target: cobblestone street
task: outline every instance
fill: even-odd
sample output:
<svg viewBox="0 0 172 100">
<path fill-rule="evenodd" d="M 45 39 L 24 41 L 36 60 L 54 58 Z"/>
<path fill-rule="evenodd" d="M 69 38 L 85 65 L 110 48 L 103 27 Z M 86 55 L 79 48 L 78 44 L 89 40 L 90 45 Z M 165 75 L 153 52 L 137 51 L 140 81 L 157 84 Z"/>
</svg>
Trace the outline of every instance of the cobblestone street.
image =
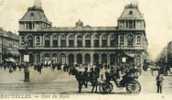
<svg viewBox="0 0 172 100">
<path fill-rule="evenodd" d="M 30 70 L 30 74 L 31 82 L 27 83 L 24 83 L 23 80 L 23 71 L 18 71 L 18 70 L 12 73 L 9 73 L 7 69 L 5 72 L 2 68 L 0 71 L 0 93 L 3 94 L 20 94 L 24 93 L 25 94 L 29 93 L 34 94 L 76 94 L 78 89 L 77 87 L 77 83 L 74 76 L 71 76 L 66 73 L 62 71 L 56 71 L 58 70 L 53 71 L 49 68 L 44 68 L 41 74 L 31 69 Z M 143 72 L 141 77 L 139 79 L 140 83 L 141 81 L 142 89 L 141 94 L 154 94 L 156 93 L 156 89 L 155 78 L 156 75 L 152 76 L 150 72 Z M 163 93 L 166 94 L 171 94 L 172 92 L 172 76 L 167 76 L 165 77 Z M 126 94 L 125 91 L 126 90 L 122 88 L 118 88 L 114 87 L 113 94 Z M 89 94 L 91 90 L 91 86 L 87 87 L 89 88 L 83 88 L 83 92 L 87 94 L 88 92 Z"/>
</svg>

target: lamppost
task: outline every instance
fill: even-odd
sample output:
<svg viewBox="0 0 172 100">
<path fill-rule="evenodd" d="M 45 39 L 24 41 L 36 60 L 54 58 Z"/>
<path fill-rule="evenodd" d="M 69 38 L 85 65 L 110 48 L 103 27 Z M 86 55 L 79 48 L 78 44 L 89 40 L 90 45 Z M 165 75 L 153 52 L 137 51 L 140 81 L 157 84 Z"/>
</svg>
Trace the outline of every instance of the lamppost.
<svg viewBox="0 0 172 100">
<path fill-rule="evenodd" d="M 24 82 L 30 82 L 30 76 L 29 67 L 28 69 L 29 65 L 28 62 L 29 64 L 29 60 L 28 47 L 28 41 L 25 41 L 25 46 L 24 59 L 25 64 L 24 67 Z"/>
<path fill-rule="evenodd" d="M 1 44 L 1 48 L 2 54 L 1 55 L 2 59 L 2 63 L 4 63 L 4 37 L 2 33 L 1 41 L 2 39 Z"/>
</svg>

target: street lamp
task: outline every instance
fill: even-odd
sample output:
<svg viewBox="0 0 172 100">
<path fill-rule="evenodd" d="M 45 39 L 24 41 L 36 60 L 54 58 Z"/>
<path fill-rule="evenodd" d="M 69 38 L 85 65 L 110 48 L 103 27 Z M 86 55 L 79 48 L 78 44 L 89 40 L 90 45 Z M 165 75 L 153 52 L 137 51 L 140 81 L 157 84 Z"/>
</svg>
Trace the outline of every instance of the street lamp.
<svg viewBox="0 0 172 100">
<path fill-rule="evenodd" d="M 25 44 L 24 60 L 25 64 L 24 69 L 24 79 L 25 77 L 24 82 L 30 82 L 30 74 L 28 66 L 29 67 L 28 65 L 29 61 L 28 47 L 28 41 L 25 41 L 24 45 Z"/>
</svg>

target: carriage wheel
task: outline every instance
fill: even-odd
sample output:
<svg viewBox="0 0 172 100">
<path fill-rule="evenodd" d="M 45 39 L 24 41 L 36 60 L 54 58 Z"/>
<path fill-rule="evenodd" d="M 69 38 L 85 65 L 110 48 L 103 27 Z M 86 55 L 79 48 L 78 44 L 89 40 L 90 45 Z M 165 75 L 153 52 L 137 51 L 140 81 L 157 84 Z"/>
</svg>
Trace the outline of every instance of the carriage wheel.
<svg viewBox="0 0 172 100">
<path fill-rule="evenodd" d="M 112 83 L 106 83 L 108 84 L 104 84 L 103 87 L 103 92 L 106 93 L 111 93 L 113 89 L 113 87 Z"/>
<path fill-rule="evenodd" d="M 128 93 L 140 93 L 141 89 L 141 86 L 139 82 L 135 80 L 134 81 L 130 81 L 126 86 L 126 89 Z"/>
</svg>

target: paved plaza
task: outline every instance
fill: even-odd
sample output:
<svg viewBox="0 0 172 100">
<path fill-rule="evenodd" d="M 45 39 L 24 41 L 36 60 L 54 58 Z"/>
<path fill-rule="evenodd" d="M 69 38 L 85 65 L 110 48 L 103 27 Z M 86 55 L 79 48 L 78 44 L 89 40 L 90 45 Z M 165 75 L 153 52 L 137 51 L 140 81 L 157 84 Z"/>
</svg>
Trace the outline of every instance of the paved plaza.
<svg viewBox="0 0 172 100">
<path fill-rule="evenodd" d="M 35 71 L 32 69 L 30 69 L 30 76 L 31 82 L 27 83 L 23 83 L 24 75 L 23 71 L 20 71 L 18 70 L 11 73 L 10 74 L 7 68 L 4 72 L 4 69 L 0 69 L 0 93 L 3 94 L 28 94 L 53 94 L 77 94 L 77 90 L 78 90 L 77 86 L 77 82 L 74 76 L 70 75 L 66 72 L 55 70 L 54 72 L 52 69 L 48 68 L 44 68 L 41 74 L 36 71 Z M 142 86 L 142 90 L 140 94 L 156 94 L 156 87 L 155 80 L 156 74 L 155 72 L 153 76 L 150 72 L 151 71 L 146 71 L 148 72 L 143 72 L 141 78 L 140 76 L 139 80 Z M 172 92 L 172 75 L 171 77 L 170 75 L 165 77 L 163 92 L 163 94 L 171 94 Z M 114 84 L 114 89 L 112 93 L 113 94 L 122 94 L 120 95 L 126 94 L 125 89 L 121 88 L 116 88 Z M 89 88 L 83 88 L 83 94 L 91 94 L 91 86 L 87 87 Z"/>
</svg>

